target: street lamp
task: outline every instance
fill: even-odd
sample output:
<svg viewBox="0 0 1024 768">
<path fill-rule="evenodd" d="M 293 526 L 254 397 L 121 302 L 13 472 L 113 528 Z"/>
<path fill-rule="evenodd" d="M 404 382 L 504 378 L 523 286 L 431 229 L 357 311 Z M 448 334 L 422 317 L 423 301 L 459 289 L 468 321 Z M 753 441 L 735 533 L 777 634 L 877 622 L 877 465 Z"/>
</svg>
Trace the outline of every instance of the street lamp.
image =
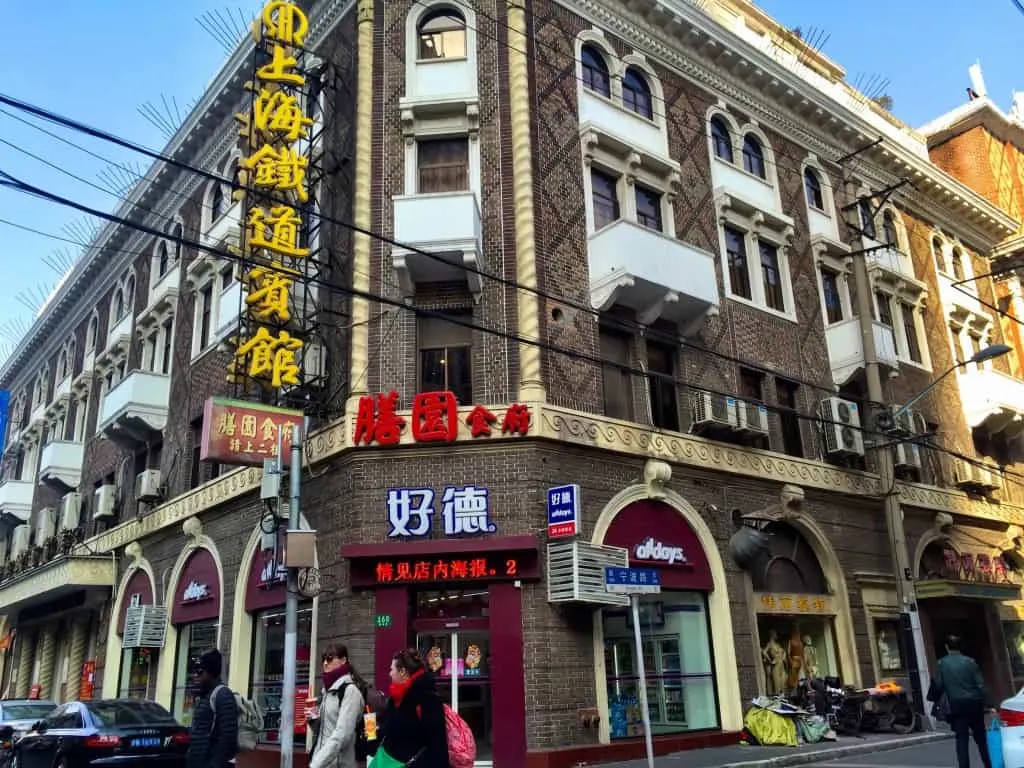
<svg viewBox="0 0 1024 768">
<path fill-rule="evenodd" d="M 895 442 L 878 446 L 879 475 L 883 488 L 887 488 L 884 504 L 896 579 L 897 600 L 900 612 L 900 627 L 915 710 L 924 716 L 924 692 L 928 689 L 927 669 L 924 663 L 925 647 L 914 587 L 914 567 L 909 561 L 902 510 L 894 479 L 895 462 L 894 458 Z M 1009 353 L 1012 349 L 1004 344 L 995 344 L 980 350 L 967 360 L 958 362 L 931 382 L 923 391 L 894 411 L 883 410 L 878 414 L 877 425 L 883 431 L 891 430 L 899 418 L 950 374 L 968 364 L 985 362 Z M 880 391 L 876 368 L 874 372 L 873 391 Z"/>
</svg>

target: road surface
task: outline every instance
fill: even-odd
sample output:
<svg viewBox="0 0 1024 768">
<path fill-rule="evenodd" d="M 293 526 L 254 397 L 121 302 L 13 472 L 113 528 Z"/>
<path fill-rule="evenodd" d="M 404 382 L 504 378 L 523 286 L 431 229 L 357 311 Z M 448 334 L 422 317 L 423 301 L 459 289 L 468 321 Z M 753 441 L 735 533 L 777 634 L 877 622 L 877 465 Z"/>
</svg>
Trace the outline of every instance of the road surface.
<svg viewBox="0 0 1024 768">
<path fill-rule="evenodd" d="M 825 760 L 810 764 L 824 768 L 957 768 L 955 749 L 955 742 L 951 739 L 881 752 L 871 755 L 861 755 L 835 759 L 830 761 Z M 971 768 L 982 768 L 981 760 L 972 741 L 971 746 Z"/>
</svg>

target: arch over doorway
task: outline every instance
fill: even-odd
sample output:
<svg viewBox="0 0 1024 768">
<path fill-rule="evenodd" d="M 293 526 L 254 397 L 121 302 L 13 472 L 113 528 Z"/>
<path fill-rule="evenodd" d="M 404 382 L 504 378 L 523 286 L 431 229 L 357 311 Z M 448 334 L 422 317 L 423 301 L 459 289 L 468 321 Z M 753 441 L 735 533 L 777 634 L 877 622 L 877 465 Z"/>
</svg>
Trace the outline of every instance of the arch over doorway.
<svg viewBox="0 0 1024 768">
<path fill-rule="evenodd" d="M 136 556 L 123 575 L 118 586 L 112 606 L 108 623 L 108 633 L 104 658 L 104 670 L 102 686 L 102 698 L 117 698 L 120 685 L 121 665 L 124 652 L 122 635 L 123 619 L 127 606 L 127 601 L 132 593 L 129 587 L 143 575 L 149 580 L 149 602 L 154 603 L 159 597 L 157 593 L 157 584 L 152 566 L 147 559 L 143 557 L 139 548 Z"/>
</svg>

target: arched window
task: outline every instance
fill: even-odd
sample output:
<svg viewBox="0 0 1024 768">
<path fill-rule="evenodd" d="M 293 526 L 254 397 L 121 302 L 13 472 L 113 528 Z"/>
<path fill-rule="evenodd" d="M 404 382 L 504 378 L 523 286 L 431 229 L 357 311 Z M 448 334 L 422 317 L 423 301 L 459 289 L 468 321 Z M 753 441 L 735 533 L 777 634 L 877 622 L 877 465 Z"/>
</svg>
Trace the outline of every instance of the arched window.
<svg viewBox="0 0 1024 768">
<path fill-rule="evenodd" d="M 944 272 L 946 269 L 945 261 L 943 253 L 943 245 L 941 240 L 936 236 L 932 241 L 932 246 L 936 263 L 939 270 Z"/>
<path fill-rule="evenodd" d="M 419 45 L 418 56 L 420 60 L 466 58 L 466 23 L 464 17 L 455 9 L 445 8 L 427 13 L 420 22 L 418 29 Z"/>
<path fill-rule="evenodd" d="M 167 246 L 165 242 L 161 241 L 158 245 L 157 252 L 157 258 L 158 276 L 162 277 L 168 272 L 170 259 Z"/>
<path fill-rule="evenodd" d="M 820 211 L 824 211 L 824 202 L 821 182 L 817 171 L 811 168 L 806 168 L 804 172 L 804 181 L 805 193 L 808 205 L 813 208 Z"/>
<path fill-rule="evenodd" d="M 653 107 L 651 90 L 645 77 L 634 68 L 628 68 L 623 78 L 623 103 L 626 108 L 649 119 L 653 119 Z"/>
<path fill-rule="evenodd" d="M 760 141 L 752 135 L 748 135 L 744 138 L 743 149 L 743 159 L 744 169 L 748 172 L 760 178 L 765 179 L 766 174 L 763 150 Z"/>
<path fill-rule="evenodd" d="M 173 240 L 173 246 L 174 260 L 179 261 L 181 256 L 181 252 L 183 233 L 183 227 L 181 223 L 176 223 L 172 231 L 171 236 Z"/>
<path fill-rule="evenodd" d="M 898 240 L 896 224 L 894 215 L 891 210 L 886 210 L 883 215 L 882 228 L 883 240 L 887 245 L 898 246 Z"/>
<path fill-rule="evenodd" d="M 121 319 L 124 315 L 125 309 L 125 303 L 123 289 L 118 288 L 114 295 L 113 304 L 114 313 L 113 318 L 115 323 Z"/>
<path fill-rule="evenodd" d="M 951 266 L 953 275 L 956 280 L 965 280 L 965 274 L 963 262 L 963 255 L 959 248 L 954 248 L 951 253 Z"/>
<path fill-rule="evenodd" d="M 127 280 L 125 286 L 125 302 L 126 306 L 125 311 L 126 313 L 133 308 L 136 284 L 134 276 L 130 275 Z"/>
<path fill-rule="evenodd" d="M 76 353 L 77 346 L 75 339 L 71 339 L 68 346 L 67 361 L 68 368 L 66 374 L 72 373 L 75 367 Z"/>
<path fill-rule="evenodd" d="M 221 183 L 215 183 L 211 198 L 211 223 L 218 221 L 221 216 L 226 212 L 224 192 Z"/>
<path fill-rule="evenodd" d="M 67 349 L 65 348 L 59 353 L 57 368 L 57 378 L 58 382 L 63 380 L 66 377 L 68 368 L 67 355 Z"/>
<path fill-rule="evenodd" d="M 725 121 L 719 117 L 713 117 L 710 121 L 710 127 L 712 140 L 715 155 L 726 162 L 733 163 L 734 159 L 731 135 Z"/>
<path fill-rule="evenodd" d="M 86 341 L 86 348 L 89 350 L 94 350 L 95 348 L 98 332 L 98 318 L 94 315 L 90 320 L 87 328 Z"/>
<path fill-rule="evenodd" d="M 610 97 L 611 93 L 610 86 L 610 75 L 608 65 L 602 53 L 595 46 L 587 44 L 582 47 L 581 54 L 583 80 L 585 87 L 606 97 Z"/>
</svg>

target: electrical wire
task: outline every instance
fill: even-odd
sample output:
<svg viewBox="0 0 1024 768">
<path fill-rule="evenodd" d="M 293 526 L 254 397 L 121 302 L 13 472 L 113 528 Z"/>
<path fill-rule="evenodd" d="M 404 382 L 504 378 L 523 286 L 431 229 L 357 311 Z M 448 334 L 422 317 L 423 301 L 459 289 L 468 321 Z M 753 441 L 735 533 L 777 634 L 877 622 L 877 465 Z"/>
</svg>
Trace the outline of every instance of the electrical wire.
<svg viewBox="0 0 1024 768">
<path fill-rule="evenodd" d="M 408 311 L 419 317 L 430 317 L 492 335 L 607 368 L 613 368 L 637 377 L 666 381 L 677 387 L 691 391 L 703 391 L 720 397 L 735 398 L 731 395 L 705 387 L 695 387 L 678 382 L 670 375 L 638 369 L 631 366 L 555 345 L 538 339 L 527 339 L 517 334 L 481 325 L 456 316 L 407 304 L 401 300 L 367 292 L 320 278 L 315 278 L 313 282 L 331 291 Z M 111 222 L 155 236 L 162 236 L 159 231 L 145 224 L 128 220 L 115 214 L 106 213 L 26 183 L 0 169 L 0 185 L 30 195 L 66 206 Z M 824 424 L 854 428 L 865 436 L 887 438 L 887 434 L 862 426 L 858 428 L 828 419 L 819 414 L 806 414 L 798 410 L 776 406 L 770 409 L 776 412 L 789 414 L 818 425 Z M 195 250 L 200 250 L 230 262 L 245 263 L 245 259 L 240 255 L 195 241 L 182 238 L 184 244 Z M 944 447 L 938 446 L 921 437 L 916 440 L 912 438 L 904 441 L 944 453 L 976 466 L 985 467 L 984 463 Z M 1024 479 L 1024 475 L 1003 468 L 1003 476 Z"/>
</svg>

